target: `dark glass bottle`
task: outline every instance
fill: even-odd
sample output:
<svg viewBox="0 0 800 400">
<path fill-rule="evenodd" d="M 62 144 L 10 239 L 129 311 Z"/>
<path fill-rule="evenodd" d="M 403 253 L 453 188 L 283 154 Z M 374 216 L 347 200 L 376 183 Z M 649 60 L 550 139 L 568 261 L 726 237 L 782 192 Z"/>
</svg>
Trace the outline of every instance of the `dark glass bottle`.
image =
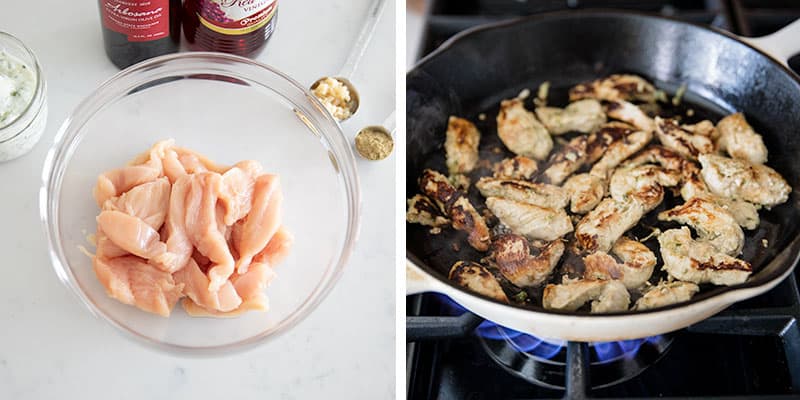
<svg viewBox="0 0 800 400">
<path fill-rule="evenodd" d="M 178 51 L 180 37 L 180 20 L 181 0 L 99 0 L 100 15 L 106 54 L 115 65 L 122 69 L 149 58 Z"/>
<path fill-rule="evenodd" d="M 274 31 L 277 20 L 277 0 L 186 0 L 184 4 L 183 25 L 184 34 L 189 47 L 194 50 L 217 51 L 251 57 L 255 56 L 263 47 Z"/>
</svg>

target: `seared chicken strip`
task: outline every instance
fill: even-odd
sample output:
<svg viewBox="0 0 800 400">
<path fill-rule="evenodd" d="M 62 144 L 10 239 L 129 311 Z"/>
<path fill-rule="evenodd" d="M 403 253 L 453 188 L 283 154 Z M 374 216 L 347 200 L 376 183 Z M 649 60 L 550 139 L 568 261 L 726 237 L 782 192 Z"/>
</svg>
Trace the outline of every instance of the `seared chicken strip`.
<svg viewBox="0 0 800 400">
<path fill-rule="evenodd" d="M 548 243 L 541 248 L 536 256 L 531 254 L 529 242 L 525 237 L 514 234 L 503 234 L 494 240 L 491 247 L 491 256 L 501 273 L 512 283 L 520 287 L 530 287 L 537 286 L 545 282 L 555 268 L 564 252 L 565 246 L 561 240 L 556 240 Z"/>
<path fill-rule="evenodd" d="M 577 214 L 585 214 L 592 210 L 604 198 L 606 191 L 606 181 L 587 173 L 571 176 L 564 184 L 563 187 L 569 194 L 570 198 L 570 211 Z"/>
<path fill-rule="evenodd" d="M 486 201 L 486 205 L 498 219 L 515 233 L 523 235 L 532 240 L 538 239 L 549 241 L 558 239 L 573 230 L 571 220 L 563 209 L 553 209 L 496 197 L 489 197 Z"/>
<path fill-rule="evenodd" d="M 566 207 L 569 200 L 567 191 L 560 187 L 553 185 L 541 183 L 535 183 L 523 180 L 505 179 L 501 179 L 486 177 L 482 177 L 476 184 L 476 186 L 484 197 L 499 197 L 539 206 L 541 207 L 557 209 Z"/>
<path fill-rule="evenodd" d="M 665 119 L 655 116 L 656 136 L 665 147 L 695 161 L 700 154 L 712 153 L 714 150 L 714 145 L 709 137 L 692 133 L 680 127 L 674 119 Z"/>
<path fill-rule="evenodd" d="M 406 216 L 408 222 L 420 224 L 424 226 L 437 227 L 445 226 L 450 224 L 450 220 L 443 216 L 440 211 L 432 201 L 426 197 L 418 194 L 407 200 L 408 208 Z"/>
<path fill-rule="evenodd" d="M 611 171 L 629 157 L 643 148 L 652 140 L 653 136 L 652 132 L 648 131 L 636 131 L 628 135 L 621 140 L 615 141 L 610 144 L 598 162 L 594 164 L 589 173 L 603 179 L 607 179 Z"/>
<path fill-rule="evenodd" d="M 725 197 L 743 200 L 770 208 L 776 205 L 786 202 L 792 189 L 784 179 L 773 169 L 762 164 L 751 164 L 744 160 L 730 158 L 712 154 L 700 155 L 699 160 L 702 166 L 701 172 L 703 179 L 712 193 Z"/>
<path fill-rule="evenodd" d="M 630 302 L 630 296 L 624 284 L 616 280 L 569 280 L 565 278 L 562 284 L 550 284 L 545 287 L 543 295 L 543 308 L 548 309 L 566 311 L 575 311 L 591 300 L 591 313 L 604 313 L 626 311 Z"/>
<path fill-rule="evenodd" d="M 658 308 L 673 304 L 687 302 L 699 291 L 699 287 L 695 283 L 678 281 L 668 282 L 664 281 L 648 290 L 635 304 L 633 310 L 645 310 Z"/>
<path fill-rule="evenodd" d="M 516 154 L 539 160 L 546 159 L 553 147 L 553 142 L 546 128 L 538 121 L 533 113 L 525 109 L 522 99 L 502 100 L 500 111 L 497 116 L 497 132 L 501 140 L 509 150 Z"/>
<path fill-rule="evenodd" d="M 618 201 L 612 198 L 606 198 L 595 208 L 581 219 L 575 229 L 575 236 L 578 246 L 586 252 L 594 252 L 599 251 L 608 252 L 612 246 L 624 233 L 637 224 L 645 213 L 644 205 L 634 201 Z"/>
<path fill-rule="evenodd" d="M 654 86 L 644 79 L 636 75 L 624 74 L 615 74 L 604 78 L 585 83 L 580 84 L 570 89 L 569 93 L 570 101 L 574 101 L 582 99 L 591 98 L 610 101 L 623 100 L 631 101 L 654 102 L 656 99 L 655 94 L 656 90 Z"/>
<path fill-rule="evenodd" d="M 464 195 L 455 189 L 444 175 L 429 169 L 425 169 L 419 181 L 421 190 L 439 206 L 450 218 L 455 229 L 468 233 L 468 241 L 473 248 L 480 251 L 487 251 L 490 243 L 490 233 L 483 218 Z"/>
<path fill-rule="evenodd" d="M 602 125 L 599 129 L 588 136 L 586 147 L 586 158 L 585 163 L 588 165 L 593 164 L 602 158 L 604 154 L 613 143 L 621 141 L 627 136 L 636 131 L 634 127 L 628 124 L 621 122 L 613 121 Z"/>
<path fill-rule="evenodd" d="M 553 107 L 540 107 L 536 108 L 535 112 L 538 118 L 552 135 L 558 135 L 570 132 L 575 132 L 590 133 L 602 124 L 606 122 L 606 116 L 601 105 L 597 100 L 591 99 L 586 99 L 571 103 L 564 109 Z"/>
<path fill-rule="evenodd" d="M 744 282 L 752 272 L 750 264 L 742 260 L 730 256 L 717 250 L 712 244 L 706 241 L 697 241 L 692 238 L 690 230 L 686 227 L 678 229 L 671 229 L 664 232 L 658 237 L 661 254 L 664 264 L 663 268 L 673 277 L 678 280 L 698 283 L 711 283 L 719 285 L 732 285 Z"/>
<path fill-rule="evenodd" d="M 449 279 L 470 290 L 477 293 L 494 299 L 503 302 L 508 303 L 508 299 L 498 281 L 490 271 L 481 265 L 477 263 L 465 261 L 457 261 L 451 268 L 449 275 Z"/>
<path fill-rule="evenodd" d="M 558 185 L 562 183 L 568 177 L 580 168 L 586 162 L 587 156 L 586 152 L 588 141 L 587 136 L 577 136 L 551 156 L 548 162 L 548 166 L 544 172 L 544 175 L 551 184 Z"/>
<path fill-rule="evenodd" d="M 623 237 L 616 242 L 612 249 L 612 253 L 620 259 L 621 263 L 616 261 L 609 253 L 599 251 L 584 257 L 585 268 L 584 277 L 591 280 L 606 280 L 613 279 L 621 281 L 627 289 L 634 289 L 643 285 L 651 276 L 657 262 L 655 254 L 643 244 L 637 241 Z"/>
<path fill-rule="evenodd" d="M 503 159 L 494 166 L 494 172 L 493 176 L 496 178 L 512 179 L 531 180 L 538 171 L 538 166 L 535 160 L 522 156 L 515 156 L 517 157 Z"/>
<path fill-rule="evenodd" d="M 711 138 L 715 143 L 719 136 L 719 132 L 712 122 L 708 120 L 703 120 L 699 122 L 694 124 L 685 124 L 681 125 L 682 129 L 691 133 L 697 135 L 705 136 Z"/>
<path fill-rule="evenodd" d="M 699 240 L 707 241 L 719 251 L 732 256 L 738 256 L 741 252 L 744 242 L 744 233 L 732 215 L 721 206 L 711 201 L 699 197 L 695 197 L 681 205 L 669 210 L 659 213 L 658 218 L 663 221 L 673 221 L 691 226 L 697 232 Z"/>
<path fill-rule="evenodd" d="M 473 170 L 479 160 L 478 149 L 481 135 L 475 125 L 466 119 L 450 116 L 446 133 L 446 138 L 444 146 L 446 153 L 446 163 L 449 174 L 462 174 L 467 173 Z"/>
<path fill-rule="evenodd" d="M 650 164 L 634 167 L 621 167 L 616 169 L 610 181 L 609 190 L 612 198 L 620 202 L 631 201 L 637 202 L 641 204 L 646 212 L 648 212 L 660 204 L 663 199 L 664 193 L 663 186 L 676 186 L 680 181 L 680 177 L 678 171 L 667 170 L 661 167 Z"/>
<path fill-rule="evenodd" d="M 629 102 L 622 100 L 617 100 L 615 101 L 610 101 L 606 106 L 606 111 L 609 117 L 628 123 L 640 130 L 649 131 L 654 131 L 654 121 L 649 117 L 637 106 Z"/>
<path fill-rule="evenodd" d="M 753 204 L 743 200 L 723 197 L 711 193 L 706 184 L 700 176 L 700 169 L 693 162 L 686 165 L 692 167 L 687 169 L 689 176 L 685 181 L 681 188 L 680 193 L 684 200 L 688 201 L 694 198 L 702 198 L 714 202 L 729 212 L 741 227 L 751 230 L 756 228 L 760 222 L 760 218 L 758 212 L 758 208 Z"/>
<path fill-rule="evenodd" d="M 731 157 L 745 160 L 753 164 L 764 164 L 767 160 L 767 149 L 760 134 L 756 133 L 754 129 L 748 124 L 742 113 L 735 113 L 724 118 L 718 122 L 717 129 L 720 135 L 717 143 L 718 149 L 728 153 Z"/>
</svg>

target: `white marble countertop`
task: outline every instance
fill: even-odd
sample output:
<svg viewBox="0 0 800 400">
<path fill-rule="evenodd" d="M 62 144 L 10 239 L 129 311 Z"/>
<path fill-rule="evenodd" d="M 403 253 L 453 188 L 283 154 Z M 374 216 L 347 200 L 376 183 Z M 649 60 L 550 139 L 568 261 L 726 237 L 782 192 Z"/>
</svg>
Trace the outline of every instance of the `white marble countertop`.
<svg viewBox="0 0 800 400">
<path fill-rule="evenodd" d="M 184 358 L 163 354 L 123 337 L 103 321 L 94 318 L 58 280 L 50 264 L 37 208 L 42 162 L 58 128 L 79 101 L 117 71 L 104 54 L 96 1 L 46 1 L 32 9 L 27 2 L 4 2 L 0 8 L 0 29 L 19 37 L 37 54 L 46 74 L 49 92 L 49 121 L 43 139 L 30 154 L 0 166 L 0 222 L 0 251 L 4 273 L 0 283 L 0 399 L 205 399 L 209 398 L 264 399 L 383 399 L 395 397 L 395 224 L 395 157 L 376 163 L 359 161 L 363 208 L 360 240 L 341 280 L 323 303 L 308 318 L 286 334 L 255 349 L 217 359 Z M 280 0 L 278 28 L 259 59 L 309 84 L 321 75 L 336 72 L 344 60 L 370 0 Z M 390 2 L 354 81 L 358 84 L 363 104 L 358 114 L 343 126 L 349 136 L 363 125 L 381 123 L 395 106 L 395 5 Z"/>
</svg>

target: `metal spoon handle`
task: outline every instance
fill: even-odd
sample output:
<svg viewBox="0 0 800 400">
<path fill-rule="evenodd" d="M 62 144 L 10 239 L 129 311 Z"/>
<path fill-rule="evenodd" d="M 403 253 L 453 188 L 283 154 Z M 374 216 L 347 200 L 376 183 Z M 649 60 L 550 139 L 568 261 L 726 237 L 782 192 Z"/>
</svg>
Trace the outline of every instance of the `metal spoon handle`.
<svg viewBox="0 0 800 400">
<path fill-rule="evenodd" d="M 357 68 L 360 61 L 374 33 L 378 21 L 386 5 L 386 0 L 374 0 L 370 8 L 360 32 L 345 62 L 340 71 L 339 76 L 349 79 Z"/>
<path fill-rule="evenodd" d="M 395 111 L 391 111 L 393 112 L 385 119 L 383 123 L 383 126 L 393 137 L 396 129 L 396 124 Z"/>
</svg>

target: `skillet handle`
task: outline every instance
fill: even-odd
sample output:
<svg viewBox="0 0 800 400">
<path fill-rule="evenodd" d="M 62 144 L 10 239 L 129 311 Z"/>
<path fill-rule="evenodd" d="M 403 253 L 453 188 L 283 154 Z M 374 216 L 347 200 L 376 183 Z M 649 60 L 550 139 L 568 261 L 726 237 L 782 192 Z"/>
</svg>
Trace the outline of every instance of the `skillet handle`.
<svg viewBox="0 0 800 400">
<path fill-rule="evenodd" d="M 741 39 L 764 51 L 784 65 L 786 65 L 789 58 L 800 52 L 800 18 L 780 30 L 769 35 L 755 38 L 743 38 Z"/>
<path fill-rule="evenodd" d="M 406 295 L 412 295 L 427 292 L 439 291 L 437 289 L 441 284 L 433 277 L 412 263 L 408 261 L 406 263 Z"/>
</svg>

